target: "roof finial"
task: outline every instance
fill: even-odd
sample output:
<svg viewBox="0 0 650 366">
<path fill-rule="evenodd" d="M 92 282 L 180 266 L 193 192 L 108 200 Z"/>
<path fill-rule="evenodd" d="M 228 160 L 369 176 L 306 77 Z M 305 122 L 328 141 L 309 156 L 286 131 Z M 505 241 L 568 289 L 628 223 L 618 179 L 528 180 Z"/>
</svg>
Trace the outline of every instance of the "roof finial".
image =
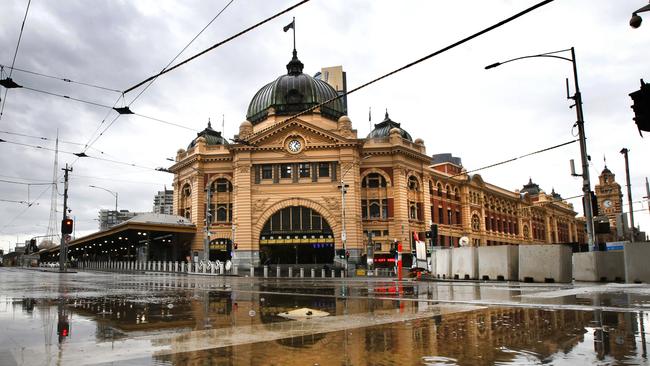
<svg viewBox="0 0 650 366">
<path fill-rule="evenodd" d="M 300 62 L 297 56 L 295 37 L 295 16 L 291 22 L 282 29 L 286 32 L 290 29 L 294 30 L 293 31 L 293 56 L 291 60 L 287 65 L 287 70 L 289 75 L 298 75 L 302 73 L 304 65 Z"/>
<path fill-rule="evenodd" d="M 212 129 L 210 120 L 210 116 L 208 119 L 208 123 L 207 127 L 208 129 Z"/>
<path fill-rule="evenodd" d="M 385 114 L 385 119 L 388 120 L 389 118 L 389 116 L 387 108 L 386 107 Z"/>
<path fill-rule="evenodd" d="M 606 161 L 606 157 L 604 153 L 603 157 L 604 161 L 605 169 L 607 169 Z"/>
</svg>

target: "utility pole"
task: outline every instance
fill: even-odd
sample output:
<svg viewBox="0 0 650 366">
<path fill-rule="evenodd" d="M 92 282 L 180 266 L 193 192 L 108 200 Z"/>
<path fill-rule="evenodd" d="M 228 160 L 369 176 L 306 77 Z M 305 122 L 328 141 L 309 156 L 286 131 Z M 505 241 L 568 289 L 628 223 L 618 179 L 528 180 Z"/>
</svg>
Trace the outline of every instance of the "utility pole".
<svg viewBox="0 0 650 366">
<path fill-rule="evenodd" d="M 630 241 L 633 242 L 635 241 L 635 236 L 634 232 L 635 228 L 633 214 L 633 205 L 631 191 L 631 187 L 629 169 L 628 154 L 629 150 L 626 148 L 624 148 L 619 152 L 624 155 L 625 161 L 626 178 L 627 186 L 627 191 L 629 208 L 630 218 L 630 227 L 631 231 L 630 236 Z"/>
<path fill-rule="evenodd" d="M 67 260 L 66 235 L 69 235 L 63 233 L 63 223 L 61 226 L 61 234 L 59 260 L 59 272 L 66 272 L 65 264 Z M 71 167 L 68 168 L 68 164 L 66 164 L 66 168 L 62 169 L 64 172 L 64 186 L 63 215 L 62 224 L 63 220 L 67 219 L 67 208 L 68 190 L 69 172 L 72 172 L 73 168 Z"/>
<path fill-rule="evenodd" d="M 645 177 L 645 197 L 642 198 L 645 198 L 647 201 L 648 199 L 648 212 L 650 212 L 650 184 L 648 184 L 648 177 Z"/>
</svg>

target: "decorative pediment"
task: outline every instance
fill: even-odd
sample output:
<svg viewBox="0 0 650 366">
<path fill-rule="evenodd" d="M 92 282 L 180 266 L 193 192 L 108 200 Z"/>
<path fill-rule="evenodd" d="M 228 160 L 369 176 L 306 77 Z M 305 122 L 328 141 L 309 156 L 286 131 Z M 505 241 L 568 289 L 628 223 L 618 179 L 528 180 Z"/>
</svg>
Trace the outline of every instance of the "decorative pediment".
<svg viewBox="0 0 650 366">
<path fill-rule="evenodd" d="M 289 121 L 272 126 L 249 137 L 247 141 L 250 145 L 257 147 L 275 148 L 284 146 L 288 138 L 298 136 L 303 139 L 307 148 L 313 147 L 355 143 L 340 135 L 335 132 L 323 129 L 305 122 L 298 119 Z"/>
</svg>

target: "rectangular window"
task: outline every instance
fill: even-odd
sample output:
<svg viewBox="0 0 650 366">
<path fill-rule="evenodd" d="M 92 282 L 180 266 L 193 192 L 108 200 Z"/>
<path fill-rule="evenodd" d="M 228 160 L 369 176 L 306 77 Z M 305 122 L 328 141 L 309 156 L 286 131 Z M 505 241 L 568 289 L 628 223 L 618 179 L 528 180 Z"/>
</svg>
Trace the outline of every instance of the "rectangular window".
<svg viewBox="0 0 650 366">
<path fill-rule="evenodd" d="M 387 230 L 383 230 L 383 236 L 388 237 L 389 235 L 389 231 Z"/>
<path fill-rule="evenodd" d="M 452 217 L 452 213 L 451 209 L 448 209 L 447 212 L 447 216 L 448 224 L 453 224 Z"/>
<path fill-rule="evenodd" d="M 326 162 L 325 163 L 321 162 L 318 166 L 318 176 L 321 177 L 329 177 L 330 174 L 329 173 L 330 164 Z"/>
<path fill-rule="evenodd" d="M 456 224 L 460 225 L 461 223 L 461 212 L 459 211 L 454 212 L 456 213 Z"/>
<path fill-rule="evenodd" d="M 219 222 L 226 222 L 230 221 L 229 218 L 230 208 L 230 204 L 218 204 L 216 208 L 216 221 Z"/>
<path fill-rule="evenodd" d="M 263 165 L 262 166 L 262 179 L 272 179 L 273 177 L 273 166 L 270 164 L 265 164 Z"/>
<path fill-rule="evenodd" d="M 440 224 L 444 224 L 444 218 L 443 209 L 442 207 L 438 207 L 438 216 L 439 222 Z"/>
<path fill-rule="evenodd" d="M 302 178 L 308 178 L 310 175 L 310 164 L 308 163 L 300 163 L 299 166 L 299 177 Z"/>
<path fill-rule="evenodd" d="M 367 219 L 368 217 L 367 208 L 368 210 L 367 201 L 368 200 L 361 200 L 362 212 L 362 219 Z"/>
<path fill-rule="evenodd" d="M 280 170 L 280 177 L 283 178 L 291 178 L 292 176 L 292 165 L 290 164 L 282 164 Z"/>
<path fill-rule="evenodd" d="M 387 219 L 388 217 L 388 200 L 386 199 L 382 199 L 381 202 L 381 210 L 382 208 L 381 214 L 382 219 Z"/>
</svg>

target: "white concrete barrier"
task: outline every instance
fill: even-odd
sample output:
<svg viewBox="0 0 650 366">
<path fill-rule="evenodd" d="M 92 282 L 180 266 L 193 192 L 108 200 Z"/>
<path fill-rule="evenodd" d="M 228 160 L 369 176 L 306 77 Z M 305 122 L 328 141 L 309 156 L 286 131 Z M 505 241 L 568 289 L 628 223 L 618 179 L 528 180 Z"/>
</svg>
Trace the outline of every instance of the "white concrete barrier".
<svg viewBox="0 0 650 366">
<path fill-rule="evenodd" d="M 525 282 L 560 282 L 565 283 L 572 282 L 572 249 L 569 245 L 553 244 L 543 244 L 539 245 L 519 245 L 519 280 Z"/>
<path fill-rule="evenodd" d="M 484 246 L 478 247 L 478 279 L 486 280 L 517 281 L 519 269 L 519 247 L 515 245 L 502 245 L 500 246 Z"/>
<path fill-rule="evenodd" d="M 311 268 L 311 278 L 315 278 L 315 269 L 313 268 Z"/>
<path fill-rule="evenodd" d="M 576 281 L 604 282 L 609 281 L 623 281 L 625 277 L 624 251 L 596 251 L 594 252 L 573 253 L 573 276 Z"/>
<path fill-rule="evenodd" d="M 268 278 L 268 267 L 266 264 L 263 268 L 263 276 L 264 278 Z"/>
<path fill-rule="evenodd" d="M 637 242 L 633 243 L 624 243 L 624 250 L 625 281 L 629 283 L 636 283 L 641 282 L 650 283 L 650 265 L 648 261 L 650 257 L 650 242 Z"/>
<path fill-rule="evenodd" d="M 304 278 L 304 268 L 300 268 L 300 278 Z"/>
<path fill-rule="evenodd" d="M 451 255 L 452 249 L 436 249 L 435 252 L 436 252 L 435 256 L 436 262 L 436 277 L 441 278 L 447 279 L 451 277 L 452 271 L 452 259 L 451 261 L 452 253 Z"/>
<path fill-rule="evenodd" d="M 288 277 L 291 278 L 293 277 L 293 268 L 291 267 L 289 267 L 288 272 Z"/>
<path fill-rule="evenodd" d="M 451 258 L 452 266 L 451 264 L 452 274 L 454 279 L 478 279 L 478 253 L 476 247 L 459 247 L 451 249 Z"/>
</svg>

